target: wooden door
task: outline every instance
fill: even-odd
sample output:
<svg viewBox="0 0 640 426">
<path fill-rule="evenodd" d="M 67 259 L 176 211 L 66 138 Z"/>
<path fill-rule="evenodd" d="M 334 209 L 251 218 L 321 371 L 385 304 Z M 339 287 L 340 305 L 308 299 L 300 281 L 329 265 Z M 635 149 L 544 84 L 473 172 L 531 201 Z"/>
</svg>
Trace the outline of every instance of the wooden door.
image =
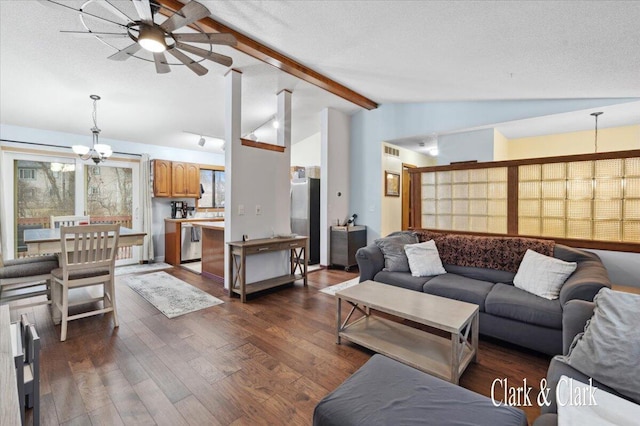
<svg viewBox="0 0 640 426">
<path fill-rule="evenodd" d="M 159 197 L 171 197 L 171 179 L 172 173 L 171 166 L 171 162 L 166 160 L 153 160 L 153 184 L 154 196 Z"/>
<path fill-rule="evenodd" d="M 198 164 L 187 163 L 185 164 L 186 170 L 186 196 L 192 198 L 199 198 L 200 194 L 200 172 Z"/>
<path fill-rule="evenodd" d="M 417 166 L 414 165 L 403 163 L 402 182 L 402 192 L 401 190 L 402 198 L 402 230 L 406 230 L 410 227 L 414 226 L 414 221 L 412 217 L 411 201 L 411 181 L 409 171 L 410 168 L 414 168 Z"/>
<path fill-rule="evenodd" d="M 187 177 L 186 163 L 176 162 L 172 162 L 172 196 L 177 197 L 186 197 L 187 193 L 186 183 Z"/>
</svg>

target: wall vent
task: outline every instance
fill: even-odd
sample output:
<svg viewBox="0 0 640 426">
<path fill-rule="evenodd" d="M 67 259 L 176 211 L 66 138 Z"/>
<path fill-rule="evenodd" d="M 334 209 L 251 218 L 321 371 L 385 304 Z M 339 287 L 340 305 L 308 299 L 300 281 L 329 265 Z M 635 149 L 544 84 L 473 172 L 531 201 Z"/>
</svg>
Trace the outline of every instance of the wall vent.
<svg viewBox="0 0 640 426">
<path fill-rule="evenodd" d="M 386 145 L 384 146 L 385 150 L 385 154 L 396 157 L 399 157 L 399 149 L 393 148 L 389 146 Z"/>
</svg>

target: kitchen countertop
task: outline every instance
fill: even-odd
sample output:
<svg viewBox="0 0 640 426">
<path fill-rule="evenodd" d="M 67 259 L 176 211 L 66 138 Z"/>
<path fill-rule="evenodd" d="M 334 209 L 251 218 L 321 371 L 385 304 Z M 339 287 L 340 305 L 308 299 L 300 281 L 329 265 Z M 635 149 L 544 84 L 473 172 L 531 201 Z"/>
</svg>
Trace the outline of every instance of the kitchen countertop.
<svg viewBox="0 0 640 426">
<path fill-rule="evenodd" d="M 174 222 L 178 223 L 187 222 L 217 222 L 224 221 L 224 217 L 215 217 L 205 218 L 199 217 L 201 218 L 193 218 L 177 219 L 165 218 L 164 220 L 167 222 Z"/>
<path fill-rule="evenodd" d="M 211 229 L 215 229 L 224 230 L 224 221 L 211 221 L 207 222 L 202 222 L 194 223 L 195 226 L 198 226 L 202 228 Z"/>
</svg>

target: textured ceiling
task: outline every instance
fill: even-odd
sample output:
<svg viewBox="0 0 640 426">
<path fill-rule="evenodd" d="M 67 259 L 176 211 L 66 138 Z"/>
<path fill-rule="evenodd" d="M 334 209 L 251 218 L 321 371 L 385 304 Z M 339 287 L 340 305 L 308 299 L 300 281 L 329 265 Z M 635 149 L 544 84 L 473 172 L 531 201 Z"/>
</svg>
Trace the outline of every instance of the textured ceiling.
<svg viewBox="0 0 640 426">
<path fill-rule="evenodd" d="M 636 24 L 640 21 L 640 2 L 570 2 L 366 1 L 202 1 L 216 19 L 281 52 L 379 103 L 460 100 L 640 97 L 640 46 Z M 184 67 L 173 67 L 171 74 L 157 75 L 152 64 L 134 58 L 121 63 L 105 59 L 115 51 L 95 40 L 60 34 L 60 30 L 82 29 L 77 14 L 57 8 L 45 7 L 35 1 L 0 0 L 0 119 L 2 123 L 84 134 L 91 126 L 89 93 L 100 94 L 99 121 L 103 137 L 195 149 L 197 138 L 183 131 L 215 136 L 224 136 L 224 67 L 208 62 L 209 74 L 200 78 Z M 243 132 L 249 132 L 275 113 L 277 92 L 286 88 L 293 92 L 293 142 L 319 131 L 319 111 L 328 106 L 353 114 L 359 107 L 225 46 L 215 50 L 234 57 L 234 67 L 243 71 Z M 77 7 L 84 1 L 73 0 L 66 2 Z M 115 4 L 131 6 L 120 0 Z"/>
</svg>

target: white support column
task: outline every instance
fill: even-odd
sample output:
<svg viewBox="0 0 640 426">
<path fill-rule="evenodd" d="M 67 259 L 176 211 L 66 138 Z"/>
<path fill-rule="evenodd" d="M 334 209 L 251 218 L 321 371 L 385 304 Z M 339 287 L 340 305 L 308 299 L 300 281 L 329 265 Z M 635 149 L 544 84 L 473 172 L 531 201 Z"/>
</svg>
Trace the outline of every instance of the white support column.
<svg viewBox="0 0 640 426">
<path fill-rule="evenodd" d="M 291 92 L 287 90 L 283 90 L 277 94 L 277 110 L 276 119 L 281 124 L 277 132 L 277 145 L 284 146 L 289 153 L 290 157 L 291 135 Z"/>
<path fill-rule="evenodd" d="M 321 228 L 320 239 L 320 265 L 329 265 L 330 237 L 330 227 L 338 219 L 342 222 L 350 215 L 349 208 L 349 171 L 350 117 L 342 112 L 326 107 L 321 113 L 321 211 L 320 224 Z"/>
<path fill-rule="evenodd" d="M 237 193 L 237 180 L 233 178 L 234 174 L 239 174 L 240 170 L 235 169 L 240 164 L 234 165 L 234 151 L 239 151 L 241 147 L 241 79 L 242 75 L 240 71 L 232 69 L 225 76 L 225 194 L 225 242 L 236 241 L 242 238 L 242 232 L 237 224 L 238 218 L 234 215 L 236 206 L 235 194 Z M 227 269 L 225 269 L 225 288 L 230 289 L 230 277 Z M 225 268 L 228 264 L 229 258 L 228 245 L 225 248 Z"/>
<path fill-rule="evenodd" d="M 277 110 L 276 117 L 280 124 L 277 133 L 277 145 L 285 146 L 285 152 L 279 155 L 279 163 L 285 166 L 276 170 L 276 174 L 274 182 L 278 188 L 284 186 L 287 190 L 279 191 L 275 191 L 277 215 L 284 218 L 286 230 L 290 231 L 291 215 L 290 175 L 291 141 L 291 107 L 292 93 L 287 90 L 282 90 L 277 95 Z"/>
</svg>

